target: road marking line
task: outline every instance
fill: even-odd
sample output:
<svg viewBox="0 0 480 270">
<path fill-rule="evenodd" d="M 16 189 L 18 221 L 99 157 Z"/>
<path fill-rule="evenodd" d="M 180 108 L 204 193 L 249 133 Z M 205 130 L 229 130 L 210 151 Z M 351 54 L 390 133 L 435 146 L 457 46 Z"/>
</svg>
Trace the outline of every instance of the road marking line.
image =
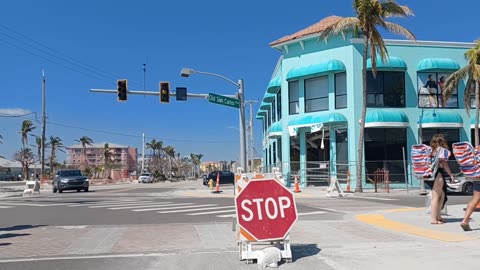
<svg viewBox="0 0 480 270">
<path fill-rule="evenodd" d="M 466 236 L 467 235 L 461 234 L 451 233 L 423 228 L 404 223 L 386 219 L 383 215 L 379 214 L 363 214 L 359 215 L 356 215 L 356 219 L 361 222 L 365 223 L 393 231 L 405 233 L 432 239 L 437 240 L 449 242 L 458 242 L 471 240 L 474 239 Z"/>
<path fill-rule="evenodd" d="M 218 215 L 215 217 L 224 218 L 231 218 L 236 217 L 236 214 L 228 214 L 226 215 Z"/>
<path fill-rule="evenodd" d="M 357 196 L 359 197 L 352 197 L 350 198 L 366 199 L 376 200 L 391 201 L 398 201 L 398 199 L 389 198 L 373 197 L 361 196 Z"/>
<path fill-rule="evenodd" d="M 324 214 L 328 212 L 322 211 L 315 211 L 313 212 L 297 213 L 298 216 L 300 216 L 313 215 L 318 214 Z"/>
<path fill-rule="evenodd" d="M 42 207 L 40 206 L 46 206 L 42 204 L 25 203 L 17 203 L 5 202 L 1 202 L 2 205 L 11 206 L 38 206 Z"/>
<path fill-rule="evenodd" d="M 214 211 L 204 212 L 196 213 L 186 214 L 189 215 L 194 216 L 201 215 L 214 214 L 221 213 L 225 213 L 235 211 L 237 210 L 233 209 L 232 210 L 228 210 Z"/>
<path fill-rule="evenodd" d="M 0 205 L 0 208 L 4 209 L 9 208 L 13 208 L 13 206 L 4 206 Z"/>
<path fill-rule="evenodd" d="M 102 192 L 104 193 L 119 193 L 125 191 L 134 190 L 132 189 L 142 188 L 140 187 L 136 186 L 138 187 L 123 188 L 125 189 L 109 190 Z"/>
<path fill-rule="evenodd" d="M 151 211 L 166 210 L 179 209 L 192 208 L 206 206 L 215 206 L 216 204 L 195 205 L 191 205 L 194 203 L 178 203 L 180 204 L 175 204 L 176 206 L 174 207 L 163 207 L 155 208 L 143 209 L 139 209 L 131 210 L 136 212 Z M 179 205 L 186 205 L 184 206 L 178 206 Z"/>
<path fill-rule="evenodd" d="M 385 212 L 390 213 L 408 212 L 410 212 L 421 211 L 425 209 L 424 207 L 420 207 L 418 208 L 409 208 L 395 209 L 385 210 Z"/>
<path fill-rule="evenodd" d="M 152 201 L 124 201 L 126 202 L 118 201 L 97 201 L 93 202 L 83 202 L 85 203 L 79 202 L 72 202 L 76 204 L 68 207 L 77 207 L 95 205 L 104 205 L 111 204 L 128 203 L 146 202 L 154 202 Z"/>
<path fill-rule="evenodd" d="M 132 203 L 114 204 L 104 204 L 98 205 L 88 206 L 88 208 L 104 208 L 115 207 L 130 206 L 139 205 L 141 206 L 150 204 L 154 204 L 157 202 L 134 202 L 136 203 Z"/>
<path fill-rule="evenodd" d="M 127 206 L 119 207 L 109 208 L 107 209 L 113 210 L 130 209 L 139 208 L 152 207 L 161 206 L 165 206 L 176 205 L 171 202 L 161 202 L 153 204 L 148 204 L 132 206 Z"/>
<path fill-rule="evenodd" d="M 220 206 L 216 207 L 209 207 L 197 209 L 189 209 L 179 210 L 167 211 L 157 212 L 162 214 L 171 213 L 187 212 L 191 212 L 205 210 L 211 210 L 220 209 L 229 208 L 233 208 L 236 206 Z"/>
</svg>

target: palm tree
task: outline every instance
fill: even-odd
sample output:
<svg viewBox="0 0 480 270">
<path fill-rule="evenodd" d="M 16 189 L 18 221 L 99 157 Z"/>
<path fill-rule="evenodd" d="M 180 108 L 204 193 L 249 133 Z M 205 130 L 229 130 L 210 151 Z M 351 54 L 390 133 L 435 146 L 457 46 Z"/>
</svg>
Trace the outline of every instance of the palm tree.
<svg viewBox="0 0 480 270">
<path fill-rule="evenodd" d="M 25 179 L 29 179 L 29 166 L 34 160 L 34 155 L 30 148 L 22 148 L 21 150 L 15 153 L 15 160 L 19 161 L 22 165 L 22 169 L 23 173 Z"/>
<path fill-rule="evenodd" d="M 480 40 L 476 40 L 474 47 L 470 49 L 465 53 L 465 57 L 468 62 L 466 66 L 451 74 L 447 79 L 445 85 L 444 97 L 447 101 L 453 92 L 454 92 L 462 81 L 466 78 L 467 80 L 464 91 L 464 103 L 467 114 L 469 115 L 472 94 L 475 94 L 475 127 L 474 132 L 475 142 L 475 146 L 479 146 L 479 134 L 478 129 L 480 109 L 479 111 L 480 103 L 480 66 Z"/>
<path fill-rule="evenodd" d="M 156 139 L 152 139 L 151 142 L 147 143 L 146 144 L 147 149 L 151 149 L 151 154 L 153 157 L 153 161 L 157 167 L 160 159 L 160 153 L 162 149 L 163 151 L 163 142 L 161 141 L 157 141 Z"/>
<path fill-rule="evenodd" d="M 172 159 L 176 158 L 175 157 L 175 150 L 173 146 L 168 146 L 164 148 L 164 151 L 166 155 L 169 160 L 170 168 L 170 178 L 172 174 Z"/>
<path fill-rule="evenodd" d="M 32 132 L 35 128 L 35 126 L 33 126 L 33 124 L 31 120 L 25 120 L 22 122 L 21 133 L 23 149 L 26 149 L 26 146 L 28 142 L 28 133 Z"/>
<path fill-rule="evenodd" d="M 341 34 L 345 37 L 344 32 L 353 32 L 354 36 L 362 35 L 364 39 L 362 76 L 363 78 L 363 89 L 362 110 L 360 124 L 360 130 L 358 148 L 357 168 L 356 179 L 356 188 L 355 192 L 363 192 L 362 183 L 362 174 L 364 135 L 367 98 L 367 54 L 370 54 L 373 75 L 376 76 L 377 68 L 377 53 L 384 62 L 388 55 L 387 49 L 383 39 L 377 27 L 381 27 L 392 33 L 401 35 L 412 40 L 416 40 L 412 32 L 397 24 L 385 21 L 386 18 L 395 17 L 406 17 L 414 14 L 407 6 L 402 6 L 398 4 L 393 0 L 353 0 L 353 8 L 357 17 L 350 17 L 342 18 L 324 30 L 320 37 L 326 41 L 329 37 L 336 36 Z"/>
<path fill-rule="evenodd" d="M 56 166 L 55 161 L 56 163 L 56 154 L 57 150 L 60 151 L 64 152 L 63 148 L 66 148 L 64 147 L 62 139 L 57 136 L 50 136 L 49 145 L 51 150 L 50 155 L 50 167 L 53 172 Z"/>
<path fill-rule="evenodd" d="M 0 137 L 0 144 L 3 143 L 3 138 L 1 134 Z"/>
<path fill-rule="evenodd" d="M 85 169 L 88 165 L 88 162 L 86 152 L 86 145 L 92 145 L 94 141 L 89 137 L 87 136 L 83 136 L 78 140 L 74 140 L 81 143 L 83 151 L 84 159 L 84 163 Z"/>
<path fill-rule="evenodd" d="M 106 173 L 107 171 L 107 179 L 110 179 L 110 162 L 113 156 L 108 143 L 105 143 L 104 146 L 103 154 L 104 162 L 104 169 Z"/>
</svg>

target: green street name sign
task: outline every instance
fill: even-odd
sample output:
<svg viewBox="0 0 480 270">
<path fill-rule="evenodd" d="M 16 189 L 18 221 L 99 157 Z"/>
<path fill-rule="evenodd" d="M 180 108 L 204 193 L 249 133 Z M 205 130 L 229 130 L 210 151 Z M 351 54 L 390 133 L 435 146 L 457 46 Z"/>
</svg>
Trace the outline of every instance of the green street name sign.
<svg viewBox="0 0 480 270">
<path fill-rule="evenodd" d="M 240 107 L 240 103 L 238 99 L 228 97 L 211 93 L 209 93 L 208 96 L 208 100 L 209 102 L 219 104 L 236 108 L 238 108 Z"/>
</svg>

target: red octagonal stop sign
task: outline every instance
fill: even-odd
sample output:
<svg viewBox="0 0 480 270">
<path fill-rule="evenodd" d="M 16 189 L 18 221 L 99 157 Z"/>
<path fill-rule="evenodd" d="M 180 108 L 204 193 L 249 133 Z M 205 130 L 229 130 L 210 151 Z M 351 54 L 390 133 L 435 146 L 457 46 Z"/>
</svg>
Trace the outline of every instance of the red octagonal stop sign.
<svg viewBox="0 0 480 270">
<path fill-rule="evenodd" d="M 236 209 L 238 224 L 258 241 L 284 239 L 291 228 L 298 218 L 294 196 L 291 192 L 275 179 L 255 179 L 249 181 L 245 187 L 238 194 L 236 198 Z"/>
</svg>

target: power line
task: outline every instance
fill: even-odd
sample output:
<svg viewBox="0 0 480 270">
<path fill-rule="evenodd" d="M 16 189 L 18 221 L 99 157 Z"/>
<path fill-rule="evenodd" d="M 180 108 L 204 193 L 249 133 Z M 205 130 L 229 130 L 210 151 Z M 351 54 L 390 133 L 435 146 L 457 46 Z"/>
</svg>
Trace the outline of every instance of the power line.
<svg viewBox="0 0 480 270">
<path fill-rule="evenodd" d="M 114 132 L 95 129 L 75 126 L 59 123 L 52 122 L 50 121 L 46 121 L 46 123 L 53 125 L 82 130 L 94 132 L 120 136 L 135 138 L 140 138 L 143 136 L 141 135 L 129 134 Z M 223 143 L 236 143 L 239 141 L 219 141 L 197 140 L 183 140 L 179 139 L 161 138 L 157 138 L 153 137 L 145 136 L 145 138 L 161 140 L 162 141 L 186 142 L 191 143 L 216 143 L 214 144 Z M 30 120 L 35 120 L 24 116 L 14 116 L 24 118 Z M 11 116 L 4 116 L 0 115 L 0 116 L 5 117 L 13 117 Z M 35 115 L 37 114 L 35 113 L 31 113 Z"/>
<path fill-rule="evenodd" d="M 16 34 L 17 35 L 27 39 L 30 43 L 13 36 L 7 33 L 0 31 L 0 33 L 8 38 L 17 42 L 17 45 L 8 40 L 4 39 L 0 39 L 0 40 L 7 44 L 16 48 L 24 51 L 30 54 L 41 58 L 49 62 L 60 65 L 66 68 L 71 70 L 82 74 L 95 79 L 111 82 L 113 80 L 109 80 L 104 77 L 109 77 L 115 80 L 121 77 L 114 74 L 106 72 L 88 64 L 85 64 L 75 59 L 49 47 L 39 42 L 32 39 L 27 36 L 12 29 L 1 24 L 0 27 Z M 42 53 L 60 60 L 65 63 L 60 63 L 53 60 L 43 55 L 34 52 L 26 48 L 19 46 L 18 43 L 31 48 Z M 131 84 L 138 87 L 140 85 L 132 81 Z M 48 51 L 39 47 L 41 47 L 48 49 Z M 31 43 L 37 44 L 33 46 Z M 69 65 L 65 65 L 66 62 Z"/>
</svg>

